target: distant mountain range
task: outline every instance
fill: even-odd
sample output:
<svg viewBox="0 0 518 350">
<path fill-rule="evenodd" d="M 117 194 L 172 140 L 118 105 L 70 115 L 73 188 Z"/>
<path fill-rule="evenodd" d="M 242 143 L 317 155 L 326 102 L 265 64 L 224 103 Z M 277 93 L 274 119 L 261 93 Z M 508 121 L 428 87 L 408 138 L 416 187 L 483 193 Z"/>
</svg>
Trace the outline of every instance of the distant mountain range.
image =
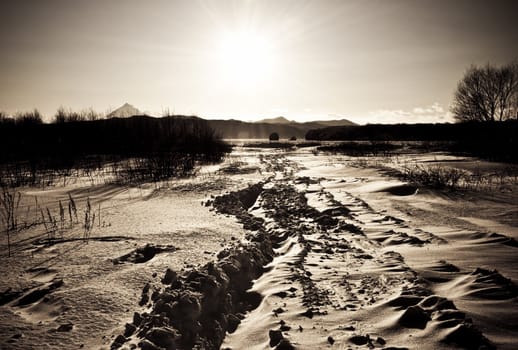
<svg viewBox="0 0 518 350">
<path fill-rule="evenodd" d="M 256 123 L 260 123 L 277 124 L 288 124 L 293 123 L 296 121 L 291 121 L 285 118 L 286 117 L 279 116 L 281 117 L 267 119 L 263 119 L 256 122 Z"/>
<path fill-rule="evenodd" d="M 284 117 L 280 116 L 281 117 L 267 119 L 263 119 L 255 122 L 256 123 L 279 124 L 316 124 L 328 126 L 341 126 L 356 125 L 356 124 L 346 119 L 332 120 L 316 121 L 304 122 L 302 123 L 294 121 L 289 120 Z"/>
<path fill-rule="evenodd" d="M 337 120 L 300 122 L 290 121 L 283 117 L 277 117 L 279 118 L 265 119 L 255 122 L 247 122 L 236 120 L 207 120 L 210 126 L 215 130 L 217 134 L 226 139 L 267 139 L 272 132 L 277 132 L 281 139 L 288 139 L 292 137 L 299 139 L 303 139 L 309 130 L 323 128 L 331 126 L 350 126 L 356 124 L 346 119 Z"/>
<path fill-rule="evenodd" d="M 215 130 L 216 134 L 225 139 L 267 139 L 271 133 L 277 132 L 281 139 L 288 139 L 292 137 L 299 139 L 303 139 L 308 131 L 314 129 L 319 129 L 334 126 L 350 126 L 356 124 L 346 119 L 321 121 L 298 122 L 289 120 L 282 116 L 276 118 L 264 119 L 254 122 L 247 122 L 233 119 L 227 120 L 216 120 L 206 119 L 210 126 Z M 136 115 L 142 115 L 143 113 L 135 107 L 128 103 L 127 103 L 108 114 L 106 118 L 111 118 L 116 117 L 121 118 L 125 118 Z"/>
</svg>

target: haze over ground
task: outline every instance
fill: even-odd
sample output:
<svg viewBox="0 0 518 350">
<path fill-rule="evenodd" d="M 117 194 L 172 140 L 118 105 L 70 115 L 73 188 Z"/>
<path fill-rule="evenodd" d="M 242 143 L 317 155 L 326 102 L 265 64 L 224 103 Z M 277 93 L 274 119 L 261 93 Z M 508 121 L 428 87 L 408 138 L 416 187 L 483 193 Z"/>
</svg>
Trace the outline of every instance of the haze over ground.
<svg viewBox="0 0 518 350">
<path fill-rule="evenodd" d="M 358 123 L 393 122 L 430 122 L 453 121 L 447 112 L 456 84 L 470 64 L 505 64 L 518 57 L 518 28 L 515 23 L 518 6 L 517 1 L 418 1 L 404 0 L 382 1 L 133 1 L 104 1 L 25 0 L 21 1 L 1 1 L 0 10 L 0 110 L 10 113 L 37 108 L 49 118 L 62 105 L 73 109 L 92 108 L 101 111 L 120 106 L 127 101 L 144 111 L 160 114 L 164 109 L 177 114 L 195 114 L 207 118 L 231 118 L 251 120 L 283 116 L 290 120 L 348 119 Z"/>
</svg>

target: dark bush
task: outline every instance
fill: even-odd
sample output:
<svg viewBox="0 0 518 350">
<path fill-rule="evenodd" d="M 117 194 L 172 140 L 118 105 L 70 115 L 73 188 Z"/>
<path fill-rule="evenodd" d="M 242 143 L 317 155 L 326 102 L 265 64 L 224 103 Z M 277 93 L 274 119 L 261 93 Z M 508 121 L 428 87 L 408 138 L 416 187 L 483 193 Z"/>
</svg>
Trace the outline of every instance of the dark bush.
<svg viewBox="0 0 518 350">
<path fill-rule="evenodd" d="M 41 113 L 36 109 L 32 110 L 34 111 L 17 113 L 15 116 L 14 120 L 15 124 L 22 126 L 26 126 L 37 125 L 42 124 L 43 120 Z"/>
<path fill-rule="evenodd" d="M 274 132 L 269 135 L 269 140 L 272 141 L 278 141 L 279 139 L 279 134 L 276 132 Z"/>
</svg>

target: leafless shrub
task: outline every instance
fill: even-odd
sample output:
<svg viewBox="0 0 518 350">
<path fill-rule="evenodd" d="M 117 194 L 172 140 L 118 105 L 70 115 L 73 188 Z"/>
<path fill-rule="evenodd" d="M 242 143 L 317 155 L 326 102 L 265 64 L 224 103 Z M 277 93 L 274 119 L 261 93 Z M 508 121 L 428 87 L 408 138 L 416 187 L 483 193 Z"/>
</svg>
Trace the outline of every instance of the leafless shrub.
<svg viewBox="0 0 518 350">
<path fill-rule="evenodd" d="M 61 230 L 65 229 L 64 228 L 65 222 L 65 211 L 63 206 L 61 200 L 59 200 L 59 210 L 60 222 Z"/>
<path fill-rule="evenodd" d="M 8 256 L 11 257 L 11 232 L 17 229 L 17 213 L 19 205 L 21 198 L 21 192 L 10 192 L 4 189 L 0 197 L 1 206 L 0 209 L 0 217 L 4 225 L 7 237 L 8 249 Z"/>
<path fill-rule="evenodd" d="M 80 110 L 82 111 L 76 112 L 69 108 L 68 109 L 61 106 L 58 109 L 54 117 L 53 123 L 59 124 L 60 123 L 77 122 L 88 121 L 92 121 L 102 119 L 102 115 L 91 108 Z"/>
<path fill-rule="evenodd" d="M 69 201 L 68 206 L 68 210 L 70 222 L 71 227 L 72 226 L 74 221 L 73 219 L 75 218 L 75 221 L 78 222 L 77 208 L 75 202 L 70 193 L 68 195 Z"/>
<path fill-rule="evenodd" d="M 46 226 L 48 237 L 49 245 L 51 242 L 55 237 L 55 235 L 58 230 L 57 220 L 55 218 L 51 213 L 49 208 L 47 206 L 46 211 L 47 213 L 48 223 Z"/>
<path fill-rule="evenodd" d="M 43 117 L 41 113 L 36 109 L 32 110 L 34 111 L 26 112 L 22 112 L 16 113 L 14 117 L 14 121 L 16 125 L 23 125 L 25 126 L 42 124 L 43 122 Z"/>
<path fill-rule="evenodd" d="M 420 165 L 415 165 L 411 167 L 403 167 L 401 175 L 405 180 L 434 188 L 458 188 L 462 180 L 468 177 L 469 173 L 463 170 L 451 167 L 437 166 L 433 166 L 429 167 Z"/>
<path fill-rule="evenodd" d="M 395 155 L 404 146 L 392 142 L 376 141 L 370 141 L 368 142 L 343 142 L 338 144 L 321 146 L 317 147 L 317 151 L 327 152 L 335 154 L 343 154 L 355 157 L 362 157 L 371 156 L 375 157 L 379 156 L 388 157 Z"/>
<path fill-rule="evenodd" d="M 91 234 L 95 221 L 95 213 L 92 209 L 91 205 L 90 200 L 91 199 L 87 198 L 85 213 L 84 221 L 83 226 L 84 230 L 83 239 L 88 240 Z"/>
<path fill-rule="evenodd" d="M 14 125 L 15 121 L 14 122 L 14 118 L 8 116 L 5 112 L 1 111 L 0 112 L 0 125 Z"/>
<path fill-rule="evenodd" d="M 119 184 L 137 184 L 147 182 L 155 182 L 155 183 L 173 178 L 178 178 L 187 177 L 195 174 L 196 170 L 197 159 L 195 155 L 178 153 L 162 153 L 141 157 L 137 157 L 117 162 L 112 164 L 112 172 L 115 178 L 115 182 Z"/>
</svg>

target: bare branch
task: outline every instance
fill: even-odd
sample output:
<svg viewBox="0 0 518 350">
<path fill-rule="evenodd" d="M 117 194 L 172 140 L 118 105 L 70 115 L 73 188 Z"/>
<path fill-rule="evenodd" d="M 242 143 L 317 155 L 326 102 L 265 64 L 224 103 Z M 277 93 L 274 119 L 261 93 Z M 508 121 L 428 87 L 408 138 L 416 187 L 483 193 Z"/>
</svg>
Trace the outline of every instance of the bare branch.
<svg viewBox="0 0 518 350">
<path fill-rule="evenodd" d="M 456 120 L 460 122 L 473 121 L 500 121 L 517 118 L 518 104 L 518 60 L 512 63 L 501 67 L 495 67 L 488 64 L 483 67 L 479 67 L 472 65 L 466 72 L 463 78 L 458 84 L 455 94 L 451 110 Z"/>
</svg>

